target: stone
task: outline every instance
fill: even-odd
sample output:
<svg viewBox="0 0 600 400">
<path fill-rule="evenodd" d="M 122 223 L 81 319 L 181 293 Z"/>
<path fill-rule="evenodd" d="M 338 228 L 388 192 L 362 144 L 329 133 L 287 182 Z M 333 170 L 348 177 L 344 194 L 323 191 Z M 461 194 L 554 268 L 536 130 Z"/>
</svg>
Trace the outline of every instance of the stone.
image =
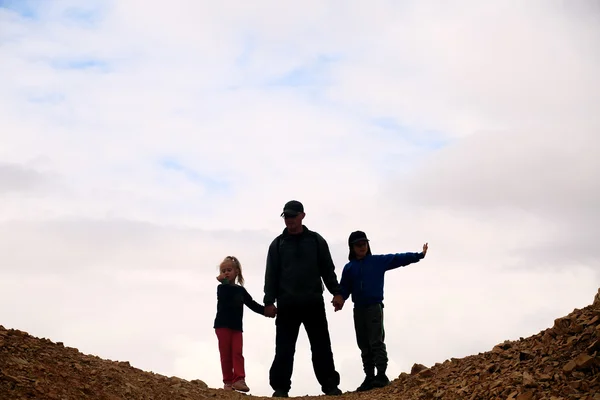
<svg viewBox="0 0 600 400">
<path fill-rule="evenodd" d="M 534 358 L 534 354 L 532 352 L 525 350 L 519 352 L 519 360 L 523 361 L 526 360 L 530 360 Z"/>
<path fill-rule="evenodd" d="M 414 363 L 411 369 L 410 375 L 415 375 L 424 370 L 428 368 L 427 367 L 421 364 Z"/>
<path fill-rule="evenodd" d="M 434 376 L 434 374 L 431 369 L 427 368 L 425 369 L 420 371 L 417 375 L 421 377 L 428 378 Z"/>
<path fill-rule="evenodd" d="M 589 354 L 581 353 L 575 360 L 577 369 L 585 369 L 590 367 L 594 362 L 594 358 L 588 355 Z"/>
<path fill-rule="evenodd" d="M 577 363 L 575 360 L 571 360 L 563 367 L 563 371 L 566 373 L 570 373 L 575 370 L 576 366 L 577 368 Z"/>
<path fill-rule="evenodd" d="M 532 400 L 533 398 L 534 393 L 529 391 L 522 394 L 519 394 L 516 398 L 516 400 Z"/>
</svg>

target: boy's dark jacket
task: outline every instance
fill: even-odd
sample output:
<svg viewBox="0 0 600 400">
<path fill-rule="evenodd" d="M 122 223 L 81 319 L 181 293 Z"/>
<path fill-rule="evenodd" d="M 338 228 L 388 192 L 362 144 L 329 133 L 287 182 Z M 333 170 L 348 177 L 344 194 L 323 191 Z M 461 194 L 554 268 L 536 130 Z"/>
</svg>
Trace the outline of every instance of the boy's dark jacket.
<svg viewBox="0 0 600 400">
<path fill-rule="evenodd" d="M 346 264 L 343 270 L 340 284 L 342 296 L 346 299 L 351 295 L 355 306 L 365 306 L 382 303 L 383 299 L 384 279 L 384 275 L 386 271 L 413 263 L 417 262 L 424 257 L 423 253 L 400 253 L 396 254 L 376 255 L 368 255 L 360 260 L 353 260 Z"/>
<path fill-rule="evenodd" d="M 217 313 L 214 324 L 214 328 L 227 328 L 239 331 L 243 331 L 242 323 L 244 304 L 256 313 L 264 315 L 264 307 L 253 300 L 253 299 L 244 287 L 234 284 L 230 284 L 225 278 L 217 288 Z"/>
<path fill-rule="evenodd" d="M 334 269 L 335 269 L 327 243 L 321 235 L 303 226 L 302 234 L 290 235 L 285 228 L 283 233 L 273 240 L 268 250 L 266 270 L 265 274 L 264 305 L 274 304 L 276 300 L 278 306 L 289 304 L 300 304 L 323 301 L 323 285 L 321 278 L 332 295 L 340 294 L 340 287 Z"/>
</svg>

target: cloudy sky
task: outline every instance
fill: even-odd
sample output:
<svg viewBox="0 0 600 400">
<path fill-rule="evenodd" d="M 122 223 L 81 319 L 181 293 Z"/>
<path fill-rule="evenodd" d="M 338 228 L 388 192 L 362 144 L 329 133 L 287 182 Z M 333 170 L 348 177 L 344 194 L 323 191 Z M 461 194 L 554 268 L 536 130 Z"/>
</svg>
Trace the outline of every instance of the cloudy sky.
<svg viewBox="0 0 600 400">
<path fill-rule="evenodd" d="M 280 211 L 286 200 L 297 199 L 306 204 L 306 226 L 321 233 L 329 242 L 339 275 L 347 257 L 346 239 L 351 230 L 366 230 L 375 253 L 417 251 L 428 241 L 431 249 L 425 261 L 387 274 L 385 319 L 391 378 L 418 362 L 427 365 L 488 350 L 503 340 L 529 336 L 551 326 L 554 319 L 591 303 L 600 282 L 600 188 L 600 7 L 595 0 L 561 1 L 320 1 L 284 2 L 95 0 L 0 0 L 0 323 L 113 360 L 127 360 L 140 369 L 221 385 L 217 342 L 212 326 L 215 314 L 217 265 L 224 256 L 237 255 L 243 264 L 249 292 L 261 302 L 266 251 L 271 240 L 283 229 Z M 274 354 L 274 322 L 247 310 L 244 322 L 247 381 L 254 395 L 271 395 L 267 374 Z M 350 303 L 340 312 L 327 311 L 342 390 L 354 390 L 363 380 Z M 304 331 L 297 346 L 292 395 L 319 394 Z"/>
</svg>

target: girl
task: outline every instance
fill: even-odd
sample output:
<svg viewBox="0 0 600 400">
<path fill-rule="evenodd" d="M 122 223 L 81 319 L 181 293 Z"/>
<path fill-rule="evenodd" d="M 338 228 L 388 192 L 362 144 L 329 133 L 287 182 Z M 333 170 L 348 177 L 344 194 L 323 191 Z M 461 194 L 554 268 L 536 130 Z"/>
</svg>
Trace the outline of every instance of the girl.
<svg viewBox="0 0 600 400">
<path fill-rule="evenodd" d="M 224 386 L 224 390 L 238 390 L 246 393 L 250 390 L 245 381 L 244 358 L 242 352 L 243 346 L 242 331 L 243 305 L 247 305 L 252 311 L 264 315 L 264 307 L 256 302 L 252 298 L 243 286 L 244 282 L 240 262 L 236 257 L 228 256 L 220 264 L 220 275 L 216 278 L 220 283 L 217 290 L 217 311 L 214 326 L 218 340 Z"/>
<path fill-rule="evenodd" d="M 386 347 L 384 341 L 385 336 L 383 324 L 383 299 L 384 277 L 385 272 L 389 270 L 414 263 L 425 257 L 428 247 L 427 243 L 423 245 L 423 251 L 419 253 L 407 253 L 380 255 L 372 255 L 366 234 L 360 230 L 351 233 L 348 241 L 349 249 L 349 263 L 345 265 L 340 283 L 344 302 L 351 294 L 354 305 L 354 321 L 357 343 L 361 351 L 363 367 L 366 377 L 363 383 L 358 387 L 357 391 L 365 391 L 373 388 L 386 386 L 389 382 L 386 371 L 388 361 Z M 342 308 L 343 304 L 335 305 L 336 311 Z M 374 374 L 377 367 L 377 375 Z"/>
</svg>

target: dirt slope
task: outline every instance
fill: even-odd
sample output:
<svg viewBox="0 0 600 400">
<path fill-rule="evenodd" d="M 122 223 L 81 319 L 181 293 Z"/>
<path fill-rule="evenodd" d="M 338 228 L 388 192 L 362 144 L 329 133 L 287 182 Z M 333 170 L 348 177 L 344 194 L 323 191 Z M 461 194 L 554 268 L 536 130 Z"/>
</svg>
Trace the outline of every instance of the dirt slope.
<svg viewBox="0 0 600 400">
<path fill-rule="evenodd" d="M 415 363 L 410 374 L 403 373 L 386 388 L 363 393 L 346 393 L 338 399 L 493 399 L 512 400 L 569 399 L 600 400 L 600 289 L 592 305 L 555 320 L 554 326 L 526 339 L 498 344 L 491 351 L 459 359 L 451 359 L 428 368 Z M 218 399 L 244 398 L 248 400 L 261 398 L 209 388 L 200 380 L 189 381 L 142 371 L 131 366 L 126 362 L 115 362 L 84 354 L 77 350 L 49 340 L 36 338 L 17 330 L 8 330 L 0 325 L 0 400 L 39 399 L 67 400 L 74 399 L 132 400 L 145 399 L 194 400 L 211 398 Z"/>
</svg>

